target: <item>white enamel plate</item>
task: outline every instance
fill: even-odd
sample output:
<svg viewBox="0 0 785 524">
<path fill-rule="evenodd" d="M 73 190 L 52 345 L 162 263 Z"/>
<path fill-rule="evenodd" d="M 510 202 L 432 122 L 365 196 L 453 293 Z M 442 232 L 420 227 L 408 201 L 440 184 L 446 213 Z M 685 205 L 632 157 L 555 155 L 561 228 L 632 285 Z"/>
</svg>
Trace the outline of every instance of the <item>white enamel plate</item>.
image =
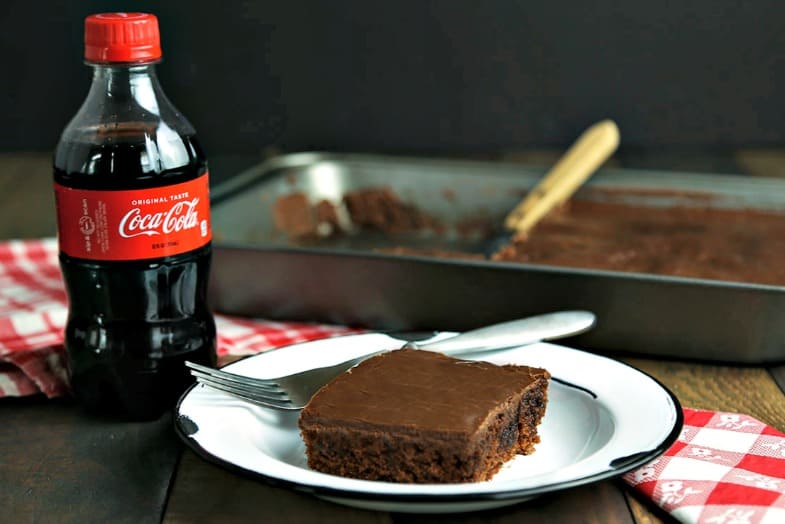
<svg viewBox="0 0 785 524">
<path fill-rule="evenodd" d="M 481 356 L 486 361 L 543 367 L 552 373 L 546 414 L 539 428 L 541 440 L 533 454 L 512 459 L 490 481 L 462 484 L 402 484 L 351 479 L 314 472 L 307 467 L 305 449 L 297 427 L 298 412 L 281 412 L 255 406 L 203 385 L 195 385 L 183 395 L 175 411 L 175 426 L 182 439 L 202 457 L 229 469 L 352 506 L 389 511 L 428 512 L 452 512 L 477 510 L 517 503 L 535 496 L 620 475 L 659 456 L 674 442 L 682 427 L 682 412 L 676 397 L 656 380 L 630 366 L 608 358 L 552 344 L 540 343 Z M 332 364 L 379 349 L 400 347 L 404 342 L 386 335 L 373 333 L 327 339 L 290 346 L 237 361 L 225 368 L 235 373 L 268 378 L 313 367 Z"/>
</svg>

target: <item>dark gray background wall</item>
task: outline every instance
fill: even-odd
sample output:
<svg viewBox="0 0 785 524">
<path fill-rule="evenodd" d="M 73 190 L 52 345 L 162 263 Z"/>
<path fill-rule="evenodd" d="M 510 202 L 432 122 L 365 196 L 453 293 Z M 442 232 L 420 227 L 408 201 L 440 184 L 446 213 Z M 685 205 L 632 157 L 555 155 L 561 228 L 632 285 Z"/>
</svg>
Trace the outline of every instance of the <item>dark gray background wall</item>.
<svg viewBox="0 0 785 524">
<path fill-rule="evenodd" d="M 133 1 L 127 2 L 4 0 L 0 6 L 0 54 L 3 58 L 0 97 L 0 150 L 51 150 L 62 127 L 77 108 L 88 87 L 89 71 L 81 62 L 83 17 L 94 11 L 147 10 L 159 15 L 165 59 L 158 70 L 166 91 L 197 128 L 209 154 L 253 153 L 272 145 L 288 151 L 308 149 L 403 152 L 482 152 L 565 144 L 590 122 L 610 116 L 620 124 L 625 147 L 725 147 L 737 145 L 768 145 L 785 143 L 785 3 L 780 0 L 695 0 L 689 1 L 607 0 L 590 1 L 456 0 L 209 1 L 205 0 Z"/>
</svg>

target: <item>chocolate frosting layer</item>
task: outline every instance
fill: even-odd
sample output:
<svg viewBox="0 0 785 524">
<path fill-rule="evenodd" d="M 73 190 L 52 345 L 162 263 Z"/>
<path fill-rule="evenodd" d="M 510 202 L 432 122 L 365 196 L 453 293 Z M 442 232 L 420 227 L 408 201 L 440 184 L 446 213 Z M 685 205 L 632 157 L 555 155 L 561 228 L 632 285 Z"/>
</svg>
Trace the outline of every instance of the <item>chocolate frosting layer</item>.
<svg viewBox="0 0 785 524">
<path fill-rule="evenodd" d="M 412 430 L 470 434 L 475 432 L 491 411 L 518 392 L 524 390 L 537 380 L 551 377 L 546 370 L 522 366 L 500 366 L 485 362 L 461 360 L 430 351 L 405 349 L 392 351 L 367 360 L 333 381 L 316 394 L 300 416 L 310 423 L 317 423 L 321 420 L 339 421 L 347 426 L 358 427 L 369 425 L 384 427 L 408 428 Z"/>
<path fill-rule="evenodd" d="M 525 237 L 519 237 L 494 256 L 494 260 L 582 268 L 589 268 L 763 284 L 785 285 L 785 214 L 752 210 L 699 207 L 669 207 L 635 206 L 620 203 L 573 200 L 563 210 L 554 210 Z"/>
</svg>

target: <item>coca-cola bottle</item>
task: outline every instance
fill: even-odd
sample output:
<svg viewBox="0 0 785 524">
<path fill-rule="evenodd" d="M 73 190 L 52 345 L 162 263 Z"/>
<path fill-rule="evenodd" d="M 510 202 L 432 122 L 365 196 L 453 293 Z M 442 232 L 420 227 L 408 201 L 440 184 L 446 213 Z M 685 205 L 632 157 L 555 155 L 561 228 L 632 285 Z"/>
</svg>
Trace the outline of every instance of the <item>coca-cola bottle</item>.
<svg viewBox="0 0 785 524">
<path fill-rule="evenodd" d="M 142 13 L 109 13 L 88 16 L 85 21 L 85 60 L 93 69 L 92 85 L 83 104 L 63 132 L 54 154 L 54 184 L 57 209 L 60 262 L 69 300 L 69 312 L 64 335 L 71 389 L 87 409 L 133 419 L 154 419 L 167 411 L 190 382 L 184 360 L 215 365 L 215 322 L 205 300 L 211 253 L 211 235 L 207 163 L 192 126 L 165 97 L 154 70 L 161 57 L 157 17 Z"/>
</svg>

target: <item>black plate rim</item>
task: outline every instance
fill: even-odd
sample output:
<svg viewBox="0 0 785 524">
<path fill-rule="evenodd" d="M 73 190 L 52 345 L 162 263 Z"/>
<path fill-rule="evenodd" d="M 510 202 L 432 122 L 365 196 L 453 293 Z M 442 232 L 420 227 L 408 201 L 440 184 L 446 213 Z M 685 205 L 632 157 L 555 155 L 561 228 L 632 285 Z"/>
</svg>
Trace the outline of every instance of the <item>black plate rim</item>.
<svg viewBox="0 0 785 524">
<path fill-rule="evenodd" d="M 625 462 L 623 466 L 570 480 L 533 487 L 511 490 L 476 493 L 446 494 L 385 494 L 381 496 L 377 493 L 366 492 L 312 485 L 286 480 L 245 468 L 215 456 L 204 448 L 194 439 L 190 437 L 180 414 L 181 405 L 197 384 L 190 386 L 180 397 L 175 407 L 173 421 L 176 434 L 193 452 L 206 461 L 247 478 L 262 481 L 272 486 L 289 488 L 299 492 L 330 498 L 387 503 L 432 503 L 447 504 L 461 502 L 487 502 L 529 498 L 613 478 L 619 477 L 657 458 L 666 452 L 681 434 L 684 422 L 684 414 L 681 404 L 675 394 L 660 381 L 651 375 L 631 365 L 609 357 L 604 356 L 647 377 L 656 383 L 670 398 L 674 406 L 676 417 L 672 429 L 659 445 L 649 450 L 642 450 L 631 460 Z M 299 345 L 308 342 L 301 342 L 280 347 L 276 350 Z M 244 358 L 253 358 L 256 354 Z"/>
</svg>

